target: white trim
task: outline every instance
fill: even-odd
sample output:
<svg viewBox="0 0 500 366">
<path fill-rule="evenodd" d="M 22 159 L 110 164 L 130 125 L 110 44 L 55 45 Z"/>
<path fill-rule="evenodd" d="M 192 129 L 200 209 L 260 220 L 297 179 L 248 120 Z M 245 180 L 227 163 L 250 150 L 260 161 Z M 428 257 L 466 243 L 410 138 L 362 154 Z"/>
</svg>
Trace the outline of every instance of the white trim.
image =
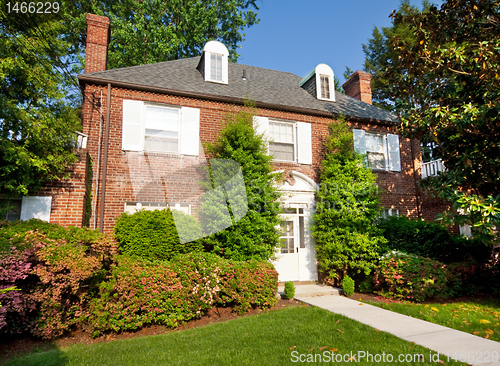
<svg viewBox="0 0 500 366">
<path fill-rule="evenodd" d="M 229 53 L 227 47 L 219 41 L 210 41 L 205 44 L 203 49 L 204 65 L 204 80 L 210 82 L 221 84 L 228 84 L 228 59 Z M 222 81 L 216 80 L 211 79 L 210 66 L 211 58 L 211 54 L 222 55 Z"/>
</svg>

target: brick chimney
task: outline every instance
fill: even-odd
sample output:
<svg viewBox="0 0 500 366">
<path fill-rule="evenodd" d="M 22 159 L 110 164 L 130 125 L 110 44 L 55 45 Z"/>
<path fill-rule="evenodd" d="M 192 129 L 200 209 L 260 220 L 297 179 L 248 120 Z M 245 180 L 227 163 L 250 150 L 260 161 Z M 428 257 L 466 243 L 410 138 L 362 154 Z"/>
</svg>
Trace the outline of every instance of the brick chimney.
<svg viewBox="0 0 500 366">
<path fill-rule="evenodd" d="M 371 79 L 371 74 L 360 71 L 357 71 L 351 75 L 350 79 L 342 85 L 346 95 L 362 101 L 369 104 L 372 104 Z"/>
<path fill-rule="evenodd" d="M 86 18 L 87 22 L 87 34 L 85 64 L 85 73 L 103 71 L 107 69 L 108 46 L 110 33 L 110 23 L 109 18 L 92 14 L 87 14 Z"/>
</svg>

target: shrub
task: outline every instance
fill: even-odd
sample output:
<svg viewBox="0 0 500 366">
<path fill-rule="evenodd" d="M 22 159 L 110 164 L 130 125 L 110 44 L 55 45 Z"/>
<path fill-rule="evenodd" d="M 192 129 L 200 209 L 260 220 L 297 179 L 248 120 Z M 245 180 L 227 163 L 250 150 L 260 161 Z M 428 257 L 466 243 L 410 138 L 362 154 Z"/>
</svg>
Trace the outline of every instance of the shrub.
<svg viewBox="0 0 500 366">
<path fill-rule="evenodd" d="M 206 233 L 214 233 L 205 240 L 207 244 L 213 252 L 225 258 L 237 260 L 268 260 L 274 255 L 279 239 L 280 233 L 277 228 L 281 221 L 279 203 L 281 193 L 275 181 L 282 175 L 273 171 L 272 164 L 272 157 L 268 153 L 263 136 L 258 134 L 253 127 L 253 118 L 256 112 L 250 108 L 237 114 L 230 114 L 225 117 L 225 125 L 214 143 L 207 145 L 207 150 L 218 163 L 225 164 L 225 169 L 221 169 L 223 177 L 216 176 L 216 188 L 211 183 L 202 185 L 211 192 L 202 196 L 200 215 Z M 235 165 L 232 161 L 240 164 L 246 191 L 239 193 L 238 185 L 232 187 L 236 191 L 231 191 L 231 185 L 224 185 L 225 193 L 217 183 L 229 178 L 227 172 L 236 172 Z M 232 203 L 239 205 L 243 208 L 246 203 L 249 209 L 241 218 L 233 211 L 235 207 L 231 207 L 230 218 L 226 217 L 228 210 L 226 197 L 227 193 L 234 194 Z M 212 163 L 211 176 L 214 177 L 214 170 Z M 220 226 L 228 228 L 220 231 Z M 238 207 L 235 211 L 244 211 Z"/>
<path fill-rule="evenodd" d="M 440 224 L 420 220 L 410 219 L 403 216 L 393 217 L 395 216 L 380 220 L 379 227 L 383 232 L 384 237 L 387 239 L 386 250 L 395 250 L 403 252 L 431 258 L 446 263 L 463 261 L 472 259 L 482 263 L 488 260 L 491 249 L 475 240 L 469 240 L 463 237 L 455 236 L 451 235 L 447 229 Z"/>
<path fill-rule="evenodd" d="M 345 296 L 352 296 L 354 293 L 355 285 L 354 281 L 351 277 L 347 276 L 345 276 L 342 280 L 342 286 L 343 292 Z"/>
<path fill-rule="evenodd" d="M 170 209 L 149 211 L 142 210 L 133 214 L 124 213 L 117 221 L 114 231 L 114 236 L 118 244 L 121 253 L 128 256 L 137 256 L 144 259 L 155 260 L 168 260 L 178 254 L 184 254 L 203 250 L 203 246 L 200 241 L 196 240 L 182 244 L 179 239 L 173 214 Z M 195 218 L 180 213 L 176 213 L 176 219 L 183 229 L 187 238 L 201 238 L 201 230 Z"/>
<path fill-rule="evenodd" d="M 264 307 L 274 305 L 277 287 L 277 273 L 269 263 L 247 262 L 233 262 L 209 253 L 192 253 L 187 255 L 178 256 L 170 261 L 149 261 L 121 256 L 114 267 L 111 278 L 101 284 L 99 295 L 91 301 L 89 309 L 79 320 L 91 331 L 93 336 L 109 331 L 133 330 L 149 324 L 159 324 L 174 327 L 199 316 L 214 305 L 232 306 L 241 313 L 253 306 Z"/>
<path fill-rule="evenodd" d="M 0 327 L 2 332 L 13 333 L 29 331 L 34 335 L 47 339 L 58 336 L 76 324 L 75 318 L 85 305 L 98 283 L 104 279 L 111 262 L 111 243 L 100 233 L 86 229 L 73 228 L 69 229 L 35 220 L 3 225 L 0 234 L 3 241 L 10 243 L 11 249 L 0 251 L 0 288 L 16 285 L 19 290 L 13 291 L 0 295 L 0 300 L 4 306 L 0 307 Z M 68 240 L 60 239 L 67 236 Z"/>
<path fill-rule="evenodd" d="M 380 295 L 391 298 L 402 300 L 409 300 L 422 301 L 428 298 L 445 298 L 454 295 L 455 291 L 459 284 L 455 276 L 450 272 L 446 266 L 439 262 L 431 259 L 414 255 L 409 255 L 404 253 L 392 252 L 383 257 L 374 275 L 375 289 Z"/>
<path fill-rule="evenodd" d="M 286 281 L 284 287 L 284 294 L 285 298 L 290 300 L 294 298 L 295 294 L 295 287 L 292 281 Z"/>
<path fill-rule="evenodd" d="M 329 126 L 330 135 L 327 141 L 325 158 L 322 163 L 321 180 L 321 186 L 316 195 L 317 203 L 314 217 L 313 234 L 316 240 L 316 247 L 319 270 L 326 276 L 326 281 L 338 285 L 338 280 L 348 274 L 352 276 L 358 274 L 368 275 L 373 271 L 380 255 L 380 246 L 385 244 L 385 240 L 376 226 L 375 222 L 379 215 L 379 202 L 377 190 L 375 183 L 375 175 L 363 163 L 363 157 L 355 154 L 353 146 L 353 135 L 344 121 L 340 120 L 339 123 L 333 123 Z"/>
<path fill-rule="evenodd" d="M 0 289 L 16 288 L 13 290 L 0 293 L 0 327 L 0 332 L 10 334 L 20 333 L 29 330 L 36 313 L 36 304 L 29 294 L 16 287 L 23 285 L 30 274 L 32 270 L 31 258 L 33 255 L 33 250 L 25 249 L 21 251 L 12 246 L 8 251 L 0 252 Z"/>
</svg>

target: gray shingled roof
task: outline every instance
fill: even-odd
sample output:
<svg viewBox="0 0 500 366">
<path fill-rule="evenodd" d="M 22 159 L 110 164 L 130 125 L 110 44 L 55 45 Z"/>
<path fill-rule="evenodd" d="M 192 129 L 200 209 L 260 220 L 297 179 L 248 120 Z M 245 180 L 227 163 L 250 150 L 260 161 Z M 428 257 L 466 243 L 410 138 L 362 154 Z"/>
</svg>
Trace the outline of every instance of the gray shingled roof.
<svg viewBox="0 0 500 366">
<path fill-rule="evenodd" d="M 289 107 L 302 108 L 311 110 L 338 114 L 342 113 L 348 116 L 391 122 L 397 122 L 397 117 L 389 112 L 347 96 L 341 93 L 336 92 L 336 102 L 331 102 L 318 100 L 298 85 L 302 78 L 291 73 L 233 63 L 229 63 L 229 77 L 227 85 L 208 82 L 204 81 L 203 77 L 197 68 L 200 58 L 199 56 L 190 58 L 165 62 L 90 73 L 81 76 L 86 80 L 90 78 L 96 81 L 107 82 L 130 83 L 146 87 L 161 88 L 191 93 L 200 93 L 217 97 L 240 98 L 247 98 L 259 102 Z M 242 79 L 244 69 L 247 81 Z"/>
</svg>

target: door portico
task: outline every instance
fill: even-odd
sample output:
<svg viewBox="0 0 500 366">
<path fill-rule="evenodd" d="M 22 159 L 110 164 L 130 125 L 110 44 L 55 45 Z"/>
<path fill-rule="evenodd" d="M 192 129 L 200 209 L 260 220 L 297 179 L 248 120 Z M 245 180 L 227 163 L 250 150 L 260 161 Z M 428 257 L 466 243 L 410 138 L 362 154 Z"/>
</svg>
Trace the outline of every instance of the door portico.
<svg viewBox="0 0 500 366">
<path fill-rule="evenodd" d="M 273 263 L 279 274 L 279 281 L 316 281 L 318 278 L 314 241 L 311 235 L 311 223 L 314 207 L 315 193 L 317 186 L 315 182 L 304 174 L 291 170 L 280 188 L 284 192 L 283 215 L 284 222 L 281 227 L 282 236 L 280 238 L 281 246 L 276 254 L 276 259 Z"/>
</svg>

